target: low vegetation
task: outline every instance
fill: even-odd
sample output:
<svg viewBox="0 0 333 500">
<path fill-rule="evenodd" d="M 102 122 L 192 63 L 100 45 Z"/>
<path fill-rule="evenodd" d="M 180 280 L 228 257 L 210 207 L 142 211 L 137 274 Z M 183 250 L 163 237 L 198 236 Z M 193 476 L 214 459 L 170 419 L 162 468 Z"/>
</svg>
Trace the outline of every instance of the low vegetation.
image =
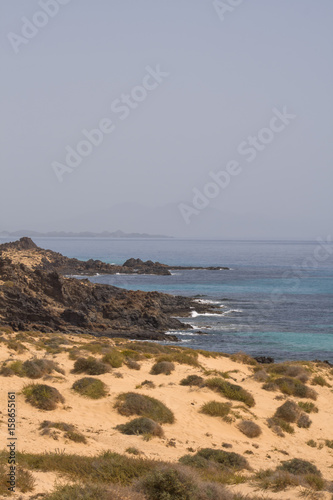
<svg viewBox="0 0 333 500">
<path fill-rule="evenodd" d="M 231 404 L 229 403 L 224 403 L 215 401 L 211 401 L 209 402 L 204 404 L 200 409 L 201 413 L 215 417 L 219 417 L 223 418 L 229 415 L 231 408 Z"/>
<path fill-rule="evenodd" d="M 248 437 L 250 438 L 254 438 L 259 436 L 263 433 L 259 425 L 252 421 L 248 420 L 242 420 L 237 426 L 240 431 Z"/>
<path fill-rule="evenodd" d="M 23 362 L 19 360 L 12 361 L 8 361 L 3 363 L 0 371 L 0 375 L 7 376 L 11 376 L 16 375 L 22 377 L 27 377 L 33 379 L 37 379 L 55 372 L 62 374 L 66 373 L 57 363 L 52 360 L 41 358 L 33 358 Z"/>
<path fill-rule="evenodd" d="M 28 471 L 18 466 L 16 473 L 16 487 L 21 493 L 25 493 L 33 491 L 35 484 L 35 480 L 32 474 Z M 0 494 L 2 499 L 9 494 L 8 487 L 8 468 L 4 465 L 0 463 Z"/>
<path fill-rule="evenodd" d="M 228 452 L 224 450 L 205 448 L 200 450 L 194 455 L 186 455 L 180 458 L 179 462 L 185 465 L 199 468 L 208 468 L 212 465 L 218 466 L 224 469 L 230 469 L 234 471 L 238 471 L 246 469 L 250 469 L 249 465 L 247 461 L 243 456 L 238 454 L 234 452 Z"/>
<path fill-rule="evenodd" d="M 73 384 L 72 389 L 76 392 L 83 396 L 93 399 L 98 399 L 102 398 L 106 396 L 108 392 L 107 386 L 101 380 L 90 377 L 85 377 L 78 380 Z"/>
<path fill-rule="evenodd" d="M 180 381 L 180 385 L 185 386 L 199 386 L 199 387 L 204 385 L 204 381 L 203 377 L 199 376 L 194 374 L 195 375 L 190 375 Z"/>
<path fill-rule="evenodd" d="M 121 415 L 128 416 L 137 415 L 149 418 L 160 424 L 167 423 L 173 423 L 175 420 L 173 412 L 157 399 L 147 396 L 131 392 L 119 394 L 116 399 L 115 407 Z"/>
<path fill-rule="evenodd" d="M 318 375 L 314 377 L 313 377 L 311 381 L 312 386 L 313 385 L 317 385 L 323 387 L 332 387 L 323 376 Z"/>
<path fill-rule="evenodd" d="M 244 389 L 240 386 L 235 384 L 230 383 L 222 378 L 216 377 L 207 380 L 205 384 L 207 387 L 223 395 L 227 398 L 231 400 L 235 400 L 240 401 L 244 403 L 249 407 L 253 407 L 255 405 L 255 401 L 252 395 L 248 391 Z"/>
<path fill-rule="evenodd" d="M 77 443 L 82 443 L 86 445 L 87 441 L 83 434 L 79 433 L 74 425 L 61 422 L 57 422 L 43 421 L 40 425 L 41 435 L 45 435 L 50 436 L 57 440 L 59 436 L 51 429 L 55 429 L 64 433 L 63 437 L 71 440 Z"/>
<path fill-rule="evenodd" d="M 163 430 L 161 426 L 150 418 L 143 417 L 139 417 L 125 424 L 118 425 L 116 428 L 118 430 L 122 433 L 128 435 L 141 435 L 163 437 L 164 435 Z"/>
<path fill-rule="evenodd" d="M 317 399 L 317 393 L 312 389 L 308 387 L 299 380 L 294 378 L 286 377 L 276 378 L 273 382 L 267 382 L 263 385 L 263 389 L 271 391 L 278 390 L 278 389 L 284 394 L 301 398 L 307 398 L 315 400 Z"/>
<path fill-rule="evenodd" d="M 26 398 L 26 401 L 32 405 L 40 409 L 49 411 L 57 408 L 58 403 L 64 403 L 64 398 L 56 388 L 43 384 L 31 384 L 24 387 L 22 391 Z"/>
<path fill-rule="evenodd" d="M 162 374 L 169 375 L 174 371 L 175 367 L 174 363 L 169 361 L 159 361 L 152 366 L 150 373 L 154 375 Z"/>
<path fill-rule="evenodd" d="M 298 406 L 306 413 L 318 413 L 318 408 L 314 403 L 310 402 L 298 402 Z"/>
<path fill-rule="evenodd" d="M 103 355 L 102 362 L 107 364 L 111 366 L 113 368 L 119 368 L 123 365 L 125 357 L 117 350 L 115 349 L 111 349 L 113 350 L 109 350 L 104 356 Z"/>
<path fill-rule="evenodd" d="M 93 357 L 84 358 L 80 357 L 75 361 L 73 369 L 71 373 L 80 374 L 84 373 L 90 375 L 98 375 L 106 373 L 110 371 L 110 365 L 102 362 Z"/>
<path fill-rule="evenodd" d="M 310 427 L 311 423 L 310 419 L 306 413 L 302 412 L 301 408 L 294 401 L 288 400 L 275 410 L 274 418 L 279 420 L 283 420 L 288 423 L 297 423 L 297 426 L 301 428 L 306 428 Z"/>
</svg>

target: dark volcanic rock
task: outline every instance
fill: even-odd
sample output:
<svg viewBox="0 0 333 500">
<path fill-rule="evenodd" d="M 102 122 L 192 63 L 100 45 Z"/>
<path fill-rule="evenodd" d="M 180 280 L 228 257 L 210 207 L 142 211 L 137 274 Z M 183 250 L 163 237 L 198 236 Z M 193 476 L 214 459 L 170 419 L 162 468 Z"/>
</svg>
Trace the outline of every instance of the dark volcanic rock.
<svg viewBox="0 0 333 500">
<path fill-rule="evenodd" d="M 274 363 L 274 358 L 265 356 L 257 356 L 259 357 L 254 357 L 254 358 L 258 363 L 263 364 L 269 364 Z"/>
</svg>

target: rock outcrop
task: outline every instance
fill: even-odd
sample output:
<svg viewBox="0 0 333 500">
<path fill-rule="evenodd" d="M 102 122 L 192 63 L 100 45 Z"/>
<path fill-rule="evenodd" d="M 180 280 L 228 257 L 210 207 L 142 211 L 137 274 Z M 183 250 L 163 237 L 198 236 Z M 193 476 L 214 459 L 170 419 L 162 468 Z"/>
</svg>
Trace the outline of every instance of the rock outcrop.
<svg viewBox="0 0 333 500">
<path fill-rule="evenodd" d="M 88 264 L 74 259 L 70 259 L 54 252 L 38 248 L 30 239 L 25 238 L 14 244 L 8 244 L 0 246 L 0 326 L 10 325 L 14 330 L 60 331 L 75 333 L 91 333 L 95 335 L 122 336 L 155 340 L 169 339 L 178 340 L 175 336 L 166 335 L 165 331 L 192 328 L 174 317 L 188 317 L 194 306 L 197 311 L 213 310 L 211 306 L 201 305 L 189 298 L 154 292 L 130 291 L 112 286 L 92 283 L 87 279 L 66 278 L 59 270 L 67 272 L 71 263 L 82 266 Z M 95 267 L 98 261 L 93 261 Z M 133 266 L 139 265 L 134 261 Z"/>
</svg>

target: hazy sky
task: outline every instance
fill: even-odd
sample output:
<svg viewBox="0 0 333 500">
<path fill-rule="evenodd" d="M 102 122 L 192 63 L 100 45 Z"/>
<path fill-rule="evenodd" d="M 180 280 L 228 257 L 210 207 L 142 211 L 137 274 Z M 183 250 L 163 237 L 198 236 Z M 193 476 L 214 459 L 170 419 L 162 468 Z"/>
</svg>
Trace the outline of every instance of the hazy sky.
<svg viewBox="0 0 333 500">
<path fill-rule="evenodd" d="M 313 238 L 330 234 L 332 227 L 332 156 L 333 104 L 332 94 L 333 0 L 225 0 L 218 9 L 210 0 L 2 0 L 0 22 L 2 67 L 0 85 L 2 99 L 1 116 L 2 157 L 1 162 L 0 230 L 34 229 L 39 230 L 103 230 L 147 231 L 188 236 L 264 238 Z M 222 174 L 225 184 L 214 184 L 210 174 L 227 170 L 230 174 Z M 75 151 L 80 144 L 82 155 L 66 159 L 66 146 Z M 104 131 L 93 136 L 95 146 L 84 134 L 100 126 Z M 207 190 L 211 198 L 199 196 Z"/>
</svg>

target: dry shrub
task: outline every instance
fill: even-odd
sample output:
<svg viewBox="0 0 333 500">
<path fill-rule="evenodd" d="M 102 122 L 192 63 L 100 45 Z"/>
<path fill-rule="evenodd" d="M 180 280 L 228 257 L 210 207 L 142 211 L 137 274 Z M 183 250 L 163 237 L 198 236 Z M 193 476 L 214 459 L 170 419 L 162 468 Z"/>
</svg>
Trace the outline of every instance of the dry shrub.
<svg viewBox="0 0 333 500">
<path fill-rule="evenodd" d="M 244 402 L 247 406 L 252 407 L 255 405 L 255 401 L 252 395 L 248 391 L 243 389 L 240 385 L 232 384 L 222 378 L 216 377 L 207 380 L 205 384 L 207 387 L 218 392 L 222 394 L 227 398 L 233 400 Z"/>
<path fill-rule="evenodd" d="M 138 362 L 131 358 L 127 358 L 125 364 L 126 362 L 126 366 L 130 369 L 136 370 L 140 370 L 141 368 L 140 364 Z"/>
<path fill-rule="evenodd" d="M 215 401 L 211 401 L 207 403 L 206 403 L 200 408 L 200 412 L 204 414 L 216 417 L 221 417 L 223 418 L 227 416 L 230 412 L 231 408 L 231 404 L 229 403 L 224 403 Z"/>
<path fill-rule="evenodd" d="M 195 375 L 190 375 L 180 381 L 180 385 L 185 386 L 203 386 L 204 384 L 204 379 L 200 376 L 193 374 Z"/>
<path fill-rule="evenodd" d="M 274 364 L 270 365 L 266 368 L 267 372 L 272 374 L 279 375 L 283 375 L 286 377 L 296 378 L 297 379 L 304 383 L 309 379 L 309 371 L 300 365 L 287 363 L 282 363 L 278 364 Z"/>
<path fill-rule="evenodd" d="M 127 393 L 123 393 L 118 395 L 116 400 L 115 407 L 121 415 L 128 416 L 137 415 L 149 418 L 161 424 L 166 423 L 174 423 L 175 418 L 171 410 L 168 408 L 161 402 L 154 398 L 144 395 L 129 392 Z"/>
<path fill-rule="evenodd" d="M 129 435 L 147 435 L 152 436 L 163 437 L 164 435 L 162 427 L 154 421 L 148 418 L 144 417 L 139 417 L 127 423 L 116 426 L 116 429 L 120 431 L 122 434 Z"/>
<path fill-rule="evenodd" d="M 83 396 L 93 399 L 99 399 L 106 396 L 108 392 L 107 387 L 101 380 L 90 377 L 85 377 L 78 380 L 73 384 L 72 389 L 76 392 Z"/>
<path fill-rule="evenodd" d="M 151 369 L 150 374 L 156 375 L 161 374 L 170 375 L 173 370 L 175 369 L 175 367 L 174 363 L 167 361 L 159 361 L 153 365 Z"/>
<path fill-rule="evenodd" d="M 275 379 L 274 384 L 278 386 L 281 392 L 284 394 L 301 398 L 307 398 L 315 400 L 317 399 L 317 393 L 312 389 L 308 387 L 301 382 L 297 379 L 290 378 L 286 377 Z"/>
<path fill-rule="evenodd" d="M 84 373 L 90 375 L 98 375 L 106 373 L 110 371 L 110 366 L 98 360 L 93 357 L 84 358 L 80 357 L 75 361 L 72 373 L 79 374 Z"/>
<path fill-rule="evenodd" d="M 255 359 L 244 352 L 240 351 L 231 355 L 230 358 L 232 361 L 241 363 L 253 366 L 257 366 L 258 364 L 256 360 Z"/>
<path fill-rule="evenodd" d="M 248 437 L 250 438 L 254 438 L 259 436 L 262 432 L 260 426 L 253 422 L 248 420 L 243 420 L 237 426 L 240 431 Z"/>
<path fill-rule="evenodd" d="M 200 449 L 195 455 L 186 455 L 180 458 L 179 460 L 182 464 L 194 467 L 201 468 L 208 468 L 212 465 L 218 466 L 224 469 L 229 469 L 234 471 L 238 471 L 246 469 L 250 469 L 249 465 L 246 458 L 234 452 L 228 452 L 224 450 L 214 449 L 209 448 Z"/>
<path fill-rule="evenodd" d="M 330 388 L 331 386 L 326 380 L 323 376 L 320 376 L 318 375 L 314 377 L 313 378 L 311 381 L 311 385 L 318 385 L 322 387 L 324 387 L 325 386 Z"/>
<path fill-rule="evenodd" d="M 115 349 L 112 349 L 104 355 L 102 359 L 102 362 L 109 364 L 112 368 L 117 368 L 121 367 L 124 361 L 124 356 L 120 352 Z"/>
</svg>

